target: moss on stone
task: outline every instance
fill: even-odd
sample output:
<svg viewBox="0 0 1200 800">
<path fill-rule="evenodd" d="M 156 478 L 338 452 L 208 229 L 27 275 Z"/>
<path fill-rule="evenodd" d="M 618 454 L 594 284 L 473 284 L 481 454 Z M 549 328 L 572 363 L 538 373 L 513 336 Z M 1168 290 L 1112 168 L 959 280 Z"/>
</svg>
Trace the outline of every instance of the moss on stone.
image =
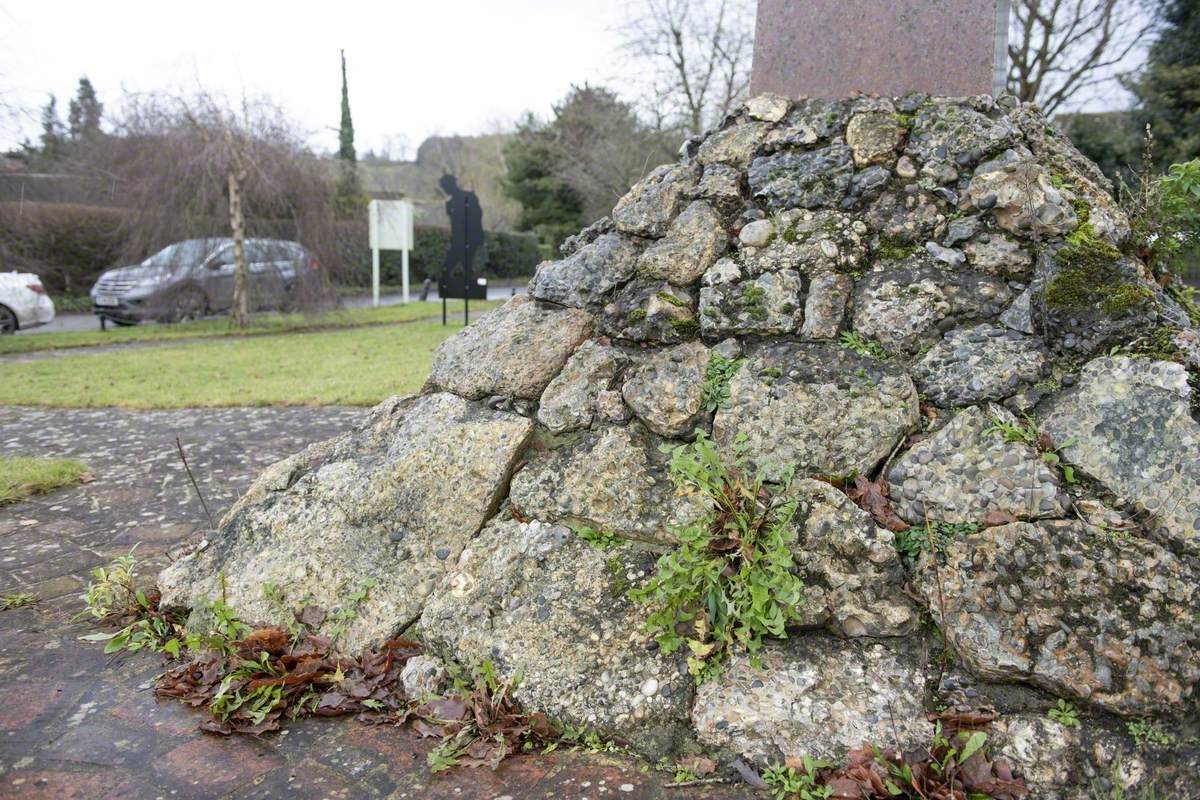
<svg viewBox="0 0 1200 800">
<path fill-rule="evenodd" d="M 657 298 L 671 305 L 682 308 L 687 308 L 687 303 L 681 299 L 670 293 L 665 291 L 661 291 L 655 294 Z"/>
<path fill-rule="evenodd" d="M 764 321 L 770 316 L 765 303 L 766 299 L 766 290 L 756 284 L 748 284 L 742 288 L 738 301 L 738 305 L 755 320 Z"/>
<path fill-rule="evenodd" d="M 1089 212 L 1085 203 L 1075 201 L 1082 204 L 1077 209 L 1081 222 L 1077 229 L 1064 238 L 1065 245 L 1055 254 L 1055 259 L 1062 268 L 1046 289 L 1044 302 L 1049 309 L 1078 309 L 1098 305 L 1109 315 L 1121 315 L 1154 298 L 1149 288 L 1127 280 L 1118 266 L 1122 256 L 1118 249 L 1098 237 L 1087 219 Z"/>
<path fill-rule="evenodd" d="M 913 243 L 903 241 L 893 237 L 881 236 L 876 251 L 877 258 L 885 260 L 904 260 L 914 255 L 920 250 L 919 246 Z"/>
<path fill-rule="evenodd" d="M 627 322 L 630 324 L 635 325 L 645 321 L 648 315 L 646 309 L 642 308 L 638 308 L 629 312 L 627 316 Z"/>
<path fill-rule="evenodd" d="M 691 316 L 683 318 L 672 319 L 671 324 L 673 330 L 683 338 L 693 338 L 699 335 L 700 331 L 700 325 L 697 319 Z"/>
<path fill-rule="evenodd" d="M 1141 306 L 1146 302 L 1152 300 L 1154 296 L 1153 292 L 1147 287 L 1131 283 L 1122 283 L 1112 288 L 1106 295 L 1102 303 L 1102 307 L 1109 315 L 1116 316 Z"/>
</svg>

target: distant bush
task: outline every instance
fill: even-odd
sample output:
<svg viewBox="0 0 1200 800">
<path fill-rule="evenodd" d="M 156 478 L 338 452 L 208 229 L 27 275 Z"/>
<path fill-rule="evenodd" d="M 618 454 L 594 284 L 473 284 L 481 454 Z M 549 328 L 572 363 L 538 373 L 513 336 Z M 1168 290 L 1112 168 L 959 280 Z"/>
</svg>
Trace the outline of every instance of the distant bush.
<svg viewBox="0 0 1200 800">
<path fill-rule="evenodd" d="M 488 231 L 485 235 L 486 252 L 482 268 L 476 263 L 476 272 L 482 276 L 507 279 L 531 276 L 541 258 L 538 240 L 535 235 Z M 371 256 L 365 223 L 345 222 L 338 225 L 338 255 L 341 268 L 336 281 L 346 286 L 368 286 L 371 282 Z M 450 243 L 450 229 L 436 226 L 416 226 L 414 230 L 414 245 L 409 261 L 411 282 L 418 283 L 426 278 L 437 279 Z M 380 255 L 380 280 L 382 284 L 399 285 L 402 277 L 402 254 L 398 251 L 383 251 Z"/>
<path fill-rule="evenodd" d="M 99 273 L 117 264 L 123 249 L 121 230 L 124 212 L 114 208 L 65 204 L 18 203 L 1 203 L 0 208 L 0 270 L 28 271 L 39 275 L 47 289 L 53 293 L 78 294 L 88 291 Z"/>
<path fill-rule="evenodd" d="M 101 272 L 114 266 L 135 261 L 139 256 L 130 257 L 125 225 L 128 211 L 116 208 L 48 203 L 0 203 L 0 271 L 21 270 L 38 274 L 51 294 L 86 294 Z M 337 222 L 333 246 L 312 247 L 335 284 L 350 286 L 369 286 L 371 281 L 371 255 L 366 222 Z M 537 238 L 529 234 L 486 232 L 486 255 L 481 274 L 491 278 L 515 278 L 532 275 L 540 258 Z M 410 279 L 417 284 L 427 276 L 437 279 L 449 244 L 449 229 L 435 226 L 417 226 L 414 247 L 410 254 Z M 397 251 L 381 252 L 381 283 L 400 284 L 402 254 Z M 295 240 L 295 224 L 260 221 L 248 234 Z"/>
</svg>

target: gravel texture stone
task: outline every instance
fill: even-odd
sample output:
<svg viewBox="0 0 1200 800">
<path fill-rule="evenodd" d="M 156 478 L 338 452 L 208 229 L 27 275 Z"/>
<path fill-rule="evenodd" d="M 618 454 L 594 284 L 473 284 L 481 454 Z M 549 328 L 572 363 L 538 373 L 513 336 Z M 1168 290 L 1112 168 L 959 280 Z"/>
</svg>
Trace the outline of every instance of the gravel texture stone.
<svg viewBox="0 0 1200 800">
<path fill-rule="evenodd" d="M 695 165 L 687 164 L 659 166 L 620 199 L 613 210 L 612 220 L 618 231 L 642 237 L 659 238 L 666 234 L 672 221 L 682 210 L 697 180 L 698 170 Z"/>
<path fill-rule="evenodd" d="M 948 543 L 944 565 L 935 570 L 933 557 L 922 558 L 919 586 L 933 616 L 968 668 L 982 679 L 1029 682 L 1053 693 L 1119 714 L 1132 716 L 1182 710 L 1193 701 L 1200 674 L 1200 622 L 1193 613 L 1200 588 L 1195 570 L 1163 548 L 1148 541 L 1097 536 L 1079 522 L 1049 521 L 991 527 Z"/>
<path fill-rule="evenodd" d="M 945 408 L 1001 399 L 1013 395 L 1026 385 L 1035 383 L 1046 375 L 1050 366 L 1049 356 L 1039 338 L 1025 335 L 984 322 L 976 327 L 953 330 L 913 366 L 913 377 L 922 393 L 935 405 Z"/>
<path fill-rule="evenodd" d="M 701 331 L 706 338 L 718 338 L 735 334 L 781 335 L 798 331 L 803 321 L 802 280 L 797 272 L 790 270 L 763 273 L 753 278 L 747 277 L 735 258 L 727 258 L 720 261 L 705 273 L 700 294 L 699 318 Z"/>
<path fill-rule="evenodd" d="M 368 580 L 375 581 L 366 600 L 357 607 L 337 645 L 346 652 L 355 652 L 395 635 L 414 620 L 437 581 L 505 495 L 510 474 L 533 429 L 531 421 L 509 413 L 493 411 L 447 393 L 385 401 L 355 431 L 311 447 L 268 468 L 230 510 L 204 545 L 173 563 L 157 578 L 164 607 L 200 608 L 220 597 L 246 619 L 284 624 L 286 613 L 264 596 L 263 584 L 275 584 L 287 604 L 297 607 L 313 603 L 331 614 L 318 630 L 328 633 L 335 625 L 331 612 L 345 610 L 346 599 Z"/>
<path fill-rule="evenodd" d="M 849 276 L 838 273 L 830 273 L 813 278 L 810 284 L 804 310 L 804 319 L 800 334 L 807 339 L 833 339 L 837 337 L 845 315 L 846 304 L 853 292 L 853 281 Z"/>
<path fill-rule="evenodd" d="M 1192 415 L 1189 406 L 1192 392 L 1185 369 L 1179 364 L 1125 356 L 1096 359 L 1084 367 L 1075 386 L 1053 401 L 1041 427 L 1060 448 L 1063 459 L 1119 496 L 1134 502 L 1143 512 L 1142 524 L 1161 541 L 1189 556 L 1200 555 L 1200 424 Z"/>
<path fill-rule="evenodd" d="M 666 235 L 643 253 L 637 264 L 638 273 L 645 279 L 664 280 L 672 284 L 684 286 L 695 281 L 724 254 L 728 246 L 729 236 L 720 217 L 709 204 L 703 201 L 694 201 L 673 222 Z"/>
<path fill-rule="evenodd" d="M 597 340 L 590 340 L 583 343 L 569 358 L 561 372 L 550 382 L 542 396 L 537 415 L 538 422 L 554 433 L 565 433 L 590 426 L 596 414 L 598 395 L 611 387 L 626 360 L 620 349 L 600 344 Z"/>
<path fill-rule="evenodd" d="M 669 348 L 646 352 L 639 357 L 622 387 L 622 393 L 625 401 L 633 412 L 651 431 L 666 438 L 688 438 L 702 421 L 705 413 L 702 394 L 710 351 L 702 343 L 694 341 Z"/>
<path fill-rule="evenodd" d="M 838 345 L 779 341 L 755 346 L 749 352 L 747 361 L 730 382 L 730 401 L 714 416 L 714 437 L 723 447 L 731 447 L 742 437 L 748 455 L 765 475 L 777 477 L 793 465 L 800 474 L 843 475 L 869 472 L 880 463 L 918 420 L 917 393 L 912 381 L 899 369 L 856 354 Z"/>
<path fill-rule="evenodd" d="M 805 756 L 840 761 L 848 751 L 869 743 L 906 749 L 926 744 L 933 728 L 924 717 L 925 662 L 918 650 L 898 642 L 838 639 L 810 633 L 767 645 L 761 652 L 761 669 L 754 666 L 746 655 L 736 656 L 721 677 L 698 687 L 691 716 L 697 736 L 703 744 L 727 748 L 763 766 Z"/>
<path fill-rule="evenodd" d="M 566 527 L 535 520 L 525 523 L 510 519 L 496 519 L 462 553 L 426 606 L 417 630 L 426 646 L 463 664 L 477 664 L 489 659 L 501 680 L 523 676 L 513 695 L 527 711 L 539 711 L 566 724 L 633 743 L 642 753 L 666 755 L 686 728 L 692 686 L 682 655 L 664 656 L 644 632 L 646 612 L 627 598 L 628 587 L 642 583 L 653 568 L 653 556 L 627 545 L 605 550 L 591 546 Z"/>
<path fill-rule="evenodd" d="M 635 273 L 640 249 L 639 243 L 631 237 L 615 233 L 605 233 L 562 260 L 540 263 L 531 285 L 531 292 L 534 298 L 577 308 L 595 308 L 603 304 L 615 289 L 629 281 Z"/>
<path fill-rule="evenodd" d="M 854 171 L 851 149 L 843 144 L 835 144 L 825 148 L 804 152 L 785 151 L 774 155 L 755 158 L 749 169 L 748 178 L 753 195 L 770 213 L 792 208 L 805 208 L 836 207 L 847 194 Z"/>
<path fill-rule="evenodd" d="M 856 114 L 851 118 L 847 128 L 846 141 L 852 151 L 855 165 L 859 169 L 872 165 L 881 165 L 889 168 L 895 164 L 898 150 L 905 139 L 905 129 L 898 121 L 898 117 L 893 110 L 880 109 Z"/>
<path fill-rule="evenodd" d="M 976 406 L 965 408 L 934 435 L 916 444 L 893 464 L 887 475 L 892 491 L 892 502 L 898 514 L 910 524 L 921 526 L 928 522 L 969 523 L 982 524 L 990 512 L 1009 514 L 1018 519 L 1033 519 L 1064 516 L 1070 500 L 1060 485 L 1060 478 L 1029 444 L 1006 441 L 994 427 L 1000 422 L 1017 425 L 1018 421 L 1007 409 L 990 404 L 986 409 Z"/>
<path fill-rule="evenodd" d="M 615 339 L 641 343 L 675 343 L 697 338 L 699 331 L 699 324 L 696 318 L 696 295 L 694 290 L 674 286 L 664 281 L 651 282 L 635 280 L 625 286 L 603 310 L 599 323 L 600 332 Z"/>
<path fill-rule="evenodd" d="M 549 383 L 561 370 L 570 355 L 592 332 L 593 317 L 585 311 L 543 304 L 524 296 L 516 296 L 500 308 L 484 315 L 471 326 L 443 342 L 435 353 L 429 381 L 433 386 L 472 399 L 497 395 L 536 400 Z"/>
<path fill-rule="evenodd" d="M 700 164 L 724 163 L 744 170 L 750 163 L 769 130 L 770 126 L 762 122 L 749 119 L 738 121 L 708 136 L 699 149 L 697 159 Z"/>
<path fill-rule="evenodd" d="M 801 478 L 792 485 L 790 495 L 800 498 L 797 513 L 798 540 L 793 550 L 804 575 L 805 597 L 801 613 L 804 627 L 823 627 L 837 635 L 847 637 L 883 637 L 909 634 L 917 627 L 917 610 L 904 591 L 905 573 L 895 546 L 895 537 L 892 532 L 875 524 L 869 515 L 849 499 L 845 493 L 822 481 Z"/>
<path fill-rule="evenodd" d="M 664 455 L 658 451 L 655 440 L 631 426 L 594 429 L 572 444 L 534 456 L 512 479 L 511 502 L 524 516 L 575 526 L 586 526 L 649 542 L 670 543 L 675 540 L 668 529 L 696 518 L 704 509 L 697 498 L 687 496 L 678 491 L 669 476 Z"/>
<path fill-rule="evenodd" d="M 869 272 L 856 286 L 853 323 L 854 329 L 868 338 L 876 340 L 891 352 L 914 353 L 924 345 L 933 345 L 940 338 L 939 329 L 954 322 L 989 319 L 999 314 L 1014 297 L 1006 283 L 989 276 L 968 272 L 948 272 L 925 254 Z"/>
</svg>

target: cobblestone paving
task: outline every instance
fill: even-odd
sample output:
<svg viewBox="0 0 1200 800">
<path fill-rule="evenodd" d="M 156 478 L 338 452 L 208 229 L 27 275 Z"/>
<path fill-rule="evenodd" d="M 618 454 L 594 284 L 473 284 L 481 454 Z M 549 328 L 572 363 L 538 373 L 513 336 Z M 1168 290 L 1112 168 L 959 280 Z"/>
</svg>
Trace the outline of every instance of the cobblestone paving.
<svg viewBox="0 0 1200 800">
<path fill-rule="evenodd" d="M 157 655 L 106 657 L 96 645 L 77 640 L 90 626 L 74 618 L 89 571 L 136 544 L 151 573 L 171 549 L 207 523 L 175 450 L 178 435 L 213 515 L 219 517 L 264 465 L 346 429 L 365 413 L 361 408 L 243 408 L 142 412 L 0 408 L 0 455 L 36 455 L 78 458 L 88 464 L 96 478 L 90 483 L 0 509 L 0 593 L 32 592 L 40 598 L 36 606 L 0 612 L 0 798 L 287 798 L 297 800 L 312 798 L 656 798 L 745 797 L 745 789 L 701 787 L 663 791 L 665 778 L 633 761 L 572 753 L 511 758 L 497 772 L 475 769 L 432 775 L 424 762 L 431 745 L 406 729 L 367 726 L 345 719 L 292 722 L 284 733 L 262 738 L 219 738 L 197 732 L 198 716 L 175 703 L 156 703 L 151 687 L 163 664 Z"/>
</svg>

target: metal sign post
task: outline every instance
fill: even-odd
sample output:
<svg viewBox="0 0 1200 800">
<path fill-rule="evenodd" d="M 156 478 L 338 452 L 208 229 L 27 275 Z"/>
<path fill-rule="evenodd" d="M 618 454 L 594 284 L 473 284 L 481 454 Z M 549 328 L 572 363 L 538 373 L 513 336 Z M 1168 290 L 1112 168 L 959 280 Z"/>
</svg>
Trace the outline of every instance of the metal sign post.
<svg viewBox="0 0 1200 800">
<path fill-rule="evenodd" d="M 410 300 L 409 271 L 409 253 L 413 245 L 413 206 L 408 200 L 371 200 L 368 207 L 370 245 L 372 250 L 372 297 L 374 306 L 379 306 L 380 280 L 380 250 L 400 250 L 402 255 L 402 290 L 403 302 L 407 304 Z"/>
</svg>

